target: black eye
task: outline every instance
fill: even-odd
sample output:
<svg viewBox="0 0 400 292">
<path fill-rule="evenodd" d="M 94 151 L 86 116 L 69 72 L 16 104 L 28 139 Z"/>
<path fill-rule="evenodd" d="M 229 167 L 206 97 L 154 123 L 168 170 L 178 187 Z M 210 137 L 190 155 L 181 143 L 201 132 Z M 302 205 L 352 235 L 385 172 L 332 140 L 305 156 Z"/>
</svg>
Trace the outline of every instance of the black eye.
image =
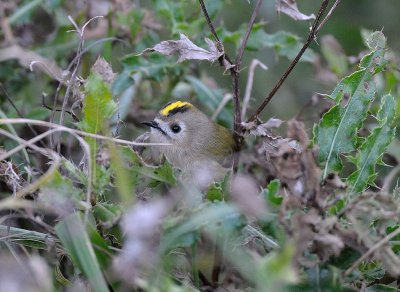
<svg viewBox="0 0 400 292">
<path fill-rule="evenodd" d="M 179 125 L 175 124 L 174 125 L 170 125 L 172 126 L 170 127 L 172 131 L 172 132 L 177 133 L 179 133 L 181 129 L 181 127 Z"/>
</svg>

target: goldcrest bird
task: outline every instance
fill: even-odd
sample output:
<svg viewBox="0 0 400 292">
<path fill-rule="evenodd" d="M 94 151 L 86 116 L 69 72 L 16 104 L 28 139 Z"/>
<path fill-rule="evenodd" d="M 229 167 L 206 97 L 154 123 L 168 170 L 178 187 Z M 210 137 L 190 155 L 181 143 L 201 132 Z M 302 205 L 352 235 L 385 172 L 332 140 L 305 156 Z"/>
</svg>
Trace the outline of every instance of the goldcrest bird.
<svg viewBox="0 0 400 292">
<path fill-rule="evenodd" d="M 214 180 L 221 179 L 232 164 L 232 158 L 234 147 L 234 142 L 232 134 L 227 128 L 219 125 L 213 121 L 206 115 L 189 102 L 183 101 L 175 101 L 164 105 L 159 111 L 154 120 L 142 123 L 151 127 L 150 138 L 151 143 L 170 143 L 170 146 L 152 146 L 151 151 L 153 159 L 157 160 L 164 155 L 170 162 L 174 166 L 179 168 L 184 172 L 189 172 L 191 175 L 196 170 L 205 166 L 212 172 Z"/>
</svg>

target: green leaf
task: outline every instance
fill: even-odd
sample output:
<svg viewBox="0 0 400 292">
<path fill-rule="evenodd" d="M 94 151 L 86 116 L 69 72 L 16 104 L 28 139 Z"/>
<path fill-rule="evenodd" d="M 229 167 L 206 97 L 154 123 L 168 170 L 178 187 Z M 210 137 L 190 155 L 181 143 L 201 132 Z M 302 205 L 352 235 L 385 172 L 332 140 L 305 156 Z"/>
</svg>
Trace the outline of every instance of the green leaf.
<svg viewBox="0 0 400 292">
<path fill-rule="evenodd" d="M 55 171 L 51 176 L 41 188 L 40 190 L 40 194 L 42 202 L 53 206 L 54 209 L 58 209 L 64 212 L 69 208 L 75 207 L 70 203 L 74 202 L 76 207 L 80 205 L 80 200 L 82 200 L 85 195 L 79 188 L 74 187 L 72 180 L 67 177 L 61 175 L 59 171 Z"/>
<path fill-rule="evenodd" d="M 204 105 L 211 111 L 215 110 L 221 102 L 223 98 L 223 90 L 219 89 L 220 88 L 215 89 L 211 88 L 203 83 L 200 79 L 192 76 L 186 76 L 185 80 L 186 79 L 192 87 L 199 101 Z M 228 105 L 223 108 L 219 114 L 218 118 L 224 126 L 229 127 L 231 123 L 232 118 L 231 113 L 232 106 L 228 102 Z"/>
<path fill-rule="evenodd" d="M 256 51 L 261 50 L 266 47 L 275 49 L 274 50 L 278 57 L 279 56 L 285 57 L 291 60 L 294 59 L 304 44 L 298 36 L 288 32 L 283 31 L 279 31 L 275 33 L 271 34 L 266 33 L 263 28 L 264 23 L 259 23 L 254 25 L 252 32 L 246 45 L 246 49 Z M 303 55 L 300 60 L 306 62 L 314 62 L 315 58 L 315 54 L 312 50 L 308 49 Z"/>
<path fill-rule="evenodd" d="M 356 156 L 356 171 L 349 176 L 347 181 L 351 186 L 351 193 L 357 193 L 361 192 L 366 188 L 368 184 L 373 184 L 376 174 L 375 168 L 376 164 L 380 162 L 383 154 L 388 146 L 392 141 L 395 135 L 394 121 L 395 115 L 395 103 L 394 98 L 390 95 L 386 95 L 382 97 L 380 110 L 377 115 L 377 119 L 379 123 L 379 126 L 373 129 L 370 135 L 365 139 L 363 144 L 360 147 Z"/>
<path fill-rule="evenodd" d="M 203 226 L 209 230 L 218 230 L 218 234 L 221 234 L 221 229 L 225 232 L 229 232 L 233 230 L 236 230 L 244 226 L 243 219 L 235 206 L 229 205 L 223 202 L 218 202 L 216 203 L 208 203 L 204 204 L 199 208 L 188 218 L 182 218 L 181 224 L 177 223 L 170 227 L 162 236 L 160 249 L 162 253 L 164 253 L 175 247 L 190 243 L 193 244 L 197 239 L 197 234 Z"/>
<path fill-rule="evenodd" d="M 322 118 L 319 124 L 314 127 L 314 144 L 319 144 L 319 159 L 320 163 L 325 163 L 323 174 L 324 179 L 331 171 L 341 171 L 342 167 L 342 163 L 339 155 L 345 154 L 354 150 L 357 142 L 357 132 L 367 115 L 368 109 L 375 96 L 376 92 L 375 84 L 371 77 L 383 70 L 386 63 L 384 56 L 385 52 L 385 48 L 379 40 L 371 41 L 371 43 L 379 45 L 371 46 L 372 52 L 364 57 L 359 64 L 360 70 L 342 79 L 330 96 L 336 103 Z M 381 40 L 384 35 L 378 31 L 373 37 Z M 342 105 L 344 97 L 348 99 L 346 105 Z"/>
<path fill-rule="evenodd" d="M 111 254 L 113 254 L 113 252 L 109 247 L 107 242 L 99 233 L 96 229 L 94 225 L 88 223 L 87 228 L 87 232 L 94 250 L 97 259 L 102 270 L 106 269 L 110 266 L 112 258 L 111 259 Z"/>
<path fill-rule="evenodd" d="M 178 66 L 175 61 L 158 54 L 151 54 L 146 56 L 146 59 L 142 56 L 132 55 L 127 55 L 122 61 L 124 66 L 124 70 L 121 76 L 117 77 L 117 82 L 129 84 L 129 80 L 125 80 L 131 77 L 135 73 L 140 73 L 144 78 L 158 82 L 161 82 L 164 78 L 174 76 L 179 76 L 182 71 L 182 66 Z M 120 77 L 123 80 L 118 80 Z"/>
<path fill-rule="evenodd" d="M 107 129 L 107 125 L 106 120 L 112 117 L 113 113 L 117 110 L 117 106 L 112 97 L 111 91 L 105 81 L 97 74 L 92 72 L 89 76 L 87 80 L 85 85 L 85 89 L 87 93 L 84 99 L 83 104 L 83 119 L 79 124 L 81 129 L 87 132 L 94 133 L 99 133 L 103 132 Z"/>
<path fill-rule="evenodd" d="M 208 189 L 206 195 L 207 199 L 212 202 L 215 201 L 222 201 L 223 199 L 223 191 L 219 183 L 213 183 Z"/>
<path fill-rule="evenodd" d="M 154 168 L 152 167 L 143 168 L 143 166 L 140 170 L 140 173 L 151 178 L 155 181 L 158 182 L 163 182 L 168 184 L 172 186 L 176 186 L 177 181 L 176 180 L 172 166 L 166 159 L 163 164 L 160 166 Z M 154 182 L 153 183 L 149 186 L 154 185 Z"/>
<path fill-rule="evenodd" d="M 280 185 L 280 181 L 276 179 L 273 179 L 268 185 L 266 189 L 264 189 L 264 196 L 266 200 L 266 201 L 278 206 L 281 205 L 282 201 L 283 201 L 283 197 L 279 196 L 278 191 L 279 193 Z"/>
<path fill-rule="evenodd" d="M 329 68 L 337 75 L 341 77 L 348 71 L 348 62 L 347 57 L 344 53 L 340 45 L 333 36 L 324 36 L 321 41 L 321 51 L 324 57 L 327 61 Z"/>
<path fill-rule="evenodd" d="M 100 269 L 100 266 L 95 254 L 92 244 L 88 235 L 84 228 L 84 224 L 77 213 L 75 213 L 65 218 L 59 223 L 55 227 L 56 232 L 62 243 L 75 265 L 77 265 L 87 278 L 94 291 L 105 292 L 109 291 L 106 282 Z"/>
<path fill-rule="evenodd" d="M 120 206 L 116 204 L 110 203 L 101 202 L 96 204 L 93 209 L 93 214 L 97 221 L 102 225 L 109 228 L 116 224 L 121 217 L 122 213 L 122 210 Z"/>
<path fill-rule="evenodd" d="M 113 99 L 111 91 L 107 83 L 97 73 L 91 72 L 88 78 L 87 78 L 85 86 L 86 94 L 83 101 L 83 119 L 78 125 L 82 130 L 91 133 L 108 134 L 108 124 L 117 108 L 117 106 Z M 103 193 L 105 188 L 109 184 L 110 172 L 102 166 L 95 163 L 98 150 L 98 145 L 96 139 L 88 137 L 84 139 L 89 143 L 92 164 L 93 184 L 94 189 L 93 193 L 100 195 Z"/>
<path fill-rule="evenodd" d="M 11 243 L 20 244 L 25 246 L 30 247 L 47 250 L 54 244 L 58 243 L 58 239 L 48 234 L 38 232 L 14 227 L 10 227 L 5 225 L 0 225 L 0 241 L 6 241 Z"/>
<path fill-rule="evenodd" d="M 122 150 L 123 157 L 129 165 L 127 166 L 130 173 L 130 182 L 133 188 L 137 184 L 139 176 L 145 177 L 151 179 L 150 186 L 153 187 L 159 183 L 157 182 L 162 182 L 168 184 L 172 186 L 176 186 L 177 181 L 176 180 L 175 174 L 171 164 L 167 160 L 160 166 L 154 166 L 146 165 L 131 148 L 125 146 Z"/>
<path fill-rule="evenodd" d="M 272 252 L 262 259 L 258 271 L 258 286 L 261 290 L 266 291 L 282 291 L 282 287 L 289 284 L 293 284 L 297 282 L 298 278 L 296 271 L 292 265 L 292 259 L 294 255 L 295 251 L 294 246 L 290 245 L 286 245 L 281 252 Z"/>
<path fill-rule="evenodd" d="M 229 194 L 229 174 L 227 174 L 221 182 L 215 182 L 209 186 L 209 187 L 206 194 L 207 199 L 212 202 L 213 201 L 224 201 L 225 199 Z"/>
</svg>

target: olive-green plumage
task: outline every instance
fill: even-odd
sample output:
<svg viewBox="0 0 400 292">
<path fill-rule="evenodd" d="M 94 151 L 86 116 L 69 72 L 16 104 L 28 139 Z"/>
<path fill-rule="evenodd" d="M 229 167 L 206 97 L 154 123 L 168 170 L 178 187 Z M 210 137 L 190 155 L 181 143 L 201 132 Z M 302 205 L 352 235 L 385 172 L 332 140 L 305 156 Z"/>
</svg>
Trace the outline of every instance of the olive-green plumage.
<svg viewBox="0 0 400 292">
<path fill-rule="evenodd" d="M 217 165 L 222 169 L 231 167 L 234 142 L 231 131 L 217 124 L 193 105 L 187 102 L 177 101 L 166 105 L 161 109 L 153 121 L 143 123 L 151 127 L 150 141 L 157 143 L 169 143 L 173 145 L 169 146 L 152 146 L 152 156 L 156 159 L 164 155 L 173 165 L 184 170 L 192 170 L 203 162 Z"/>
</svg>

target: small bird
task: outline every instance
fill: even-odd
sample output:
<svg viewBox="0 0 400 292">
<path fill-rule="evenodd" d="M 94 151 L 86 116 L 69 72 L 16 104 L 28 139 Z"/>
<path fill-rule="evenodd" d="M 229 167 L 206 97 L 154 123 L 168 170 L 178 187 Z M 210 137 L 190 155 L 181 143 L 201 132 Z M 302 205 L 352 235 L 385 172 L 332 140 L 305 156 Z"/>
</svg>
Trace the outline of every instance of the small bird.
<svg viewBox="0 0 400 292">
<path fill-rule="evenodd" d="M 175 101 L 162 106 L 154 120 L 141 123 L 151 127 L 150 138 L 150 142 L 155 143 L 170 143 L 170 146 L 152 146 L 151 151 L 153 159 L 157 161 L 163 155 L 169 160 L 172 165 L 180 169 L 184 172 L 189 172 L 192 176 L 194 171 L 198 170 L 206 166 L 212 173 L 214 180 L 222 179 L 228 169 L 232 166 L 234 146 L 235 145 L 231 131 L 224 127 L 217 124 L 192 104 L 186 101 Z"/>
</svg>

